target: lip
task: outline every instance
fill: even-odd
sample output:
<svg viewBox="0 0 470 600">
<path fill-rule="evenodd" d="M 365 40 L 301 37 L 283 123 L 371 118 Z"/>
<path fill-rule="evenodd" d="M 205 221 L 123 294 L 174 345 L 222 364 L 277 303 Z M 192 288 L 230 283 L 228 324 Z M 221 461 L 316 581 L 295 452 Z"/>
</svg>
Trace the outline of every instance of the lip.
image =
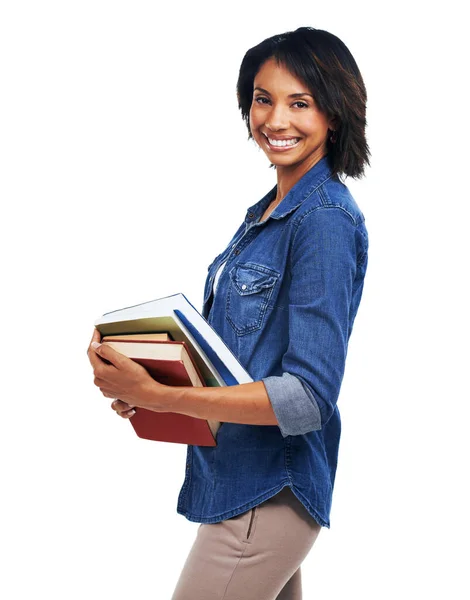
<svg viewBox="0 0 470 600">
<path fill-rule="evenodd" d="M 299 136 L 278 136 L 269 134 L 269 137 L 265 132 L 261 132 L 266 138 L 270 137 L 272 139 L 278 141 L 294 139 L 300 139 Z"/>
<path fill-rule="evenodd" d="M 270 143 L 267 135 L 263 133 L 266 140 L 266 144 L 269 150 L 273 152 L 286 152 L 293 149 L 297 147 L 300 142 L 302 138 L 296 138 L 296 136 L 292 136 L 286 137 L 288 136 L 278 137 L 280 136 L 273 137 L 270 139 L 279 140 L 283 140 L 298 139 L 298 141 L 295 145 L 289 146 L 284 146 L 282 147 L 278 146 L 274 146 Z"/>
</svg>

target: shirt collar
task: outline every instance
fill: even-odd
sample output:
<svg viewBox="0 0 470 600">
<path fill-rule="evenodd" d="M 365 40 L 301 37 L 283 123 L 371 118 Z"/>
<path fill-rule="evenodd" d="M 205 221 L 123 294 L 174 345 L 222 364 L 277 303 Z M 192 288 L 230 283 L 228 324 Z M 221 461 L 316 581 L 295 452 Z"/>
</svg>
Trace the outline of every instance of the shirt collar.
<svg viewBox="0 0 470 600">
<path fill-rule="evenodd" d="M 282 200 L 271 213 L 268 218 L 278 219 L 282 218 L 294 210 L 323 183 L 331 177 L 331 168 L 329 164 L 328 155 L 326 155 L 312 167 L 301 178 L 289 191 Z M 247 224 L 256 222 L 276 196 L 277 190 L 277 184 L 259 201 L 247 209 L 245 220 Z"/>
</svg>

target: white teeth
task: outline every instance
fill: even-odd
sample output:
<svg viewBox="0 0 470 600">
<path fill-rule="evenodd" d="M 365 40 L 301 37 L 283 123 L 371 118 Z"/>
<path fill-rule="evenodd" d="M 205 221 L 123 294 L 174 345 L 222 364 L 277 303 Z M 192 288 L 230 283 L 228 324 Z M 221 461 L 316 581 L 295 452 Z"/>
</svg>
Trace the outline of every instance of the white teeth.
<svg viewBox="0 0 470 600">
<path fill-rule="evenodd" d="M 279 147 L 288 146 L 292 146 L 298 143 L 299 139 L 300 138 L 293 138 L 289 140 L 274 140 L 268 137 L 269 143 L 274 146 L 281 146 Z"/>
</svg>

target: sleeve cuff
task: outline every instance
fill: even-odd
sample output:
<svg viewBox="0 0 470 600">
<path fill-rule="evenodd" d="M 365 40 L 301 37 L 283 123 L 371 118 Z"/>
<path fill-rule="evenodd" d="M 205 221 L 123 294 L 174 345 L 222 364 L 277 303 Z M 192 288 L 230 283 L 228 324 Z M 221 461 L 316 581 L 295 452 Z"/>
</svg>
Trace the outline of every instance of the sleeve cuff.
<svg viewBox="0 0 470 600">
<path fill-rule="evenodd" d="M 291 435 L 301 435 L 312 431 L 321 429 L 321 414 L 317 403 L 313 395 L 302 383 L 298 378 L 285 371 L 281 376 L 269 376 L 261 379 L 264 384 L 277 419 L 280 430 L 283 437 Z"/>
</svg>

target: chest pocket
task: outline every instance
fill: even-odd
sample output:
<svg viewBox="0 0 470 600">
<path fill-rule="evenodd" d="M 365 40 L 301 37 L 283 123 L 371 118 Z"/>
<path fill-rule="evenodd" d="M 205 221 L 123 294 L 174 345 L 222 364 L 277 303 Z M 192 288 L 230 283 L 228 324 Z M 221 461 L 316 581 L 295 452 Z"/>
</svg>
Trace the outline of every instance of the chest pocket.
<svg viewBox="0 0 470 600">
<path fill-rule="evenodd" d="M 230 281 L 228 288 L 226 303 L 226 318 L 238 335 L 248 334 L 261 328 L 268 305 L 280 275 L 277 271 L 264 266 L 253 263 L 238 263 L 229 271 Z"/>
</svg>

